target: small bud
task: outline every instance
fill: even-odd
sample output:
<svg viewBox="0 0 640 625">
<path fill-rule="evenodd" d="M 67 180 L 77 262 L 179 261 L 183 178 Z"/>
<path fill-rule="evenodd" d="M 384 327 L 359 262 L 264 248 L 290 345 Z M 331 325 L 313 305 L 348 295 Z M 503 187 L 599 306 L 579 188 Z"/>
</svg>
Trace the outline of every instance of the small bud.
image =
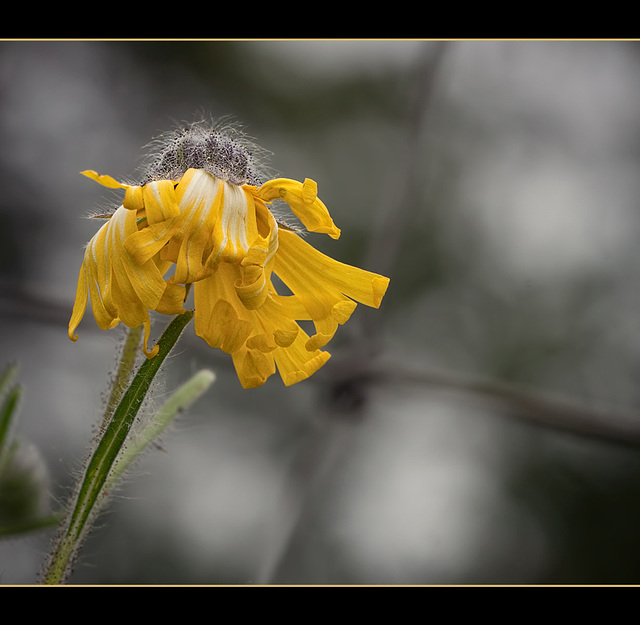
<svg viewBox="0 0 640 625">
<path fill-rule="evenodd" d="M 0 373 L 0 536 L 19 534 L 43 527 L 57 521 L 57 517 L 51 516 L 49 508 L 49 476 L 47 468 L 38 450 L 33 444 L 15 439 L 12 435 L 18 418 L 18 409 L 22 393 L 22 386 L 13 384 L 13 380 L 17 373 L 17 365 L 11 363 Z"/>
<path fill-rule="evenodd" d="M 31 443 L 14 440 L 3 461 L 3 469 L 0 475 L 0 535 L 17 534 L 43 526 L 50 519 L 49 500 L 49 474 L 41 455 L 37 448 Z"/>
</svg>

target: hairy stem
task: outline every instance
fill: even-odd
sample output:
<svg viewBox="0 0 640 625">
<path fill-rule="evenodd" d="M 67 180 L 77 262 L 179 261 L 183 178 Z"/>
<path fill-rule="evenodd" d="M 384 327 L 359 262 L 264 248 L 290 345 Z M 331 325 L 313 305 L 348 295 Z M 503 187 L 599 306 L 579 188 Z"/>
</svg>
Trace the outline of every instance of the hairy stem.
<svg viewBox="0 0 640 625">
<path fill-rule="evenodd" d="M 108 494 L 104 487 L 126 440 L 139 410 L 154 379 L 166 357 L 193 316 L 193 311 L 188 311 L 175 317 L 165 330 L 158 342 L 159 352 L 155 357 L 142 363 L 131 383 L 122 396 L 111 417 L 104 426 L 102 436 L 87 466 L 70 513 L 65 522 L 58 542 L 52 554 L 46 571 L 43 577 L 43 584 L 63 584 L 68 578 L 79 547 L 91 526 L 91 522 Z"/>
<path fill-rule="evenodd" d="M 103 427 L 108 424 L 117 406 L 131 379 L 142 335 L 142 326 L 129 329 L 126 337 L 116 375 L 104 414 L 102 423 Z"/>
</svg>

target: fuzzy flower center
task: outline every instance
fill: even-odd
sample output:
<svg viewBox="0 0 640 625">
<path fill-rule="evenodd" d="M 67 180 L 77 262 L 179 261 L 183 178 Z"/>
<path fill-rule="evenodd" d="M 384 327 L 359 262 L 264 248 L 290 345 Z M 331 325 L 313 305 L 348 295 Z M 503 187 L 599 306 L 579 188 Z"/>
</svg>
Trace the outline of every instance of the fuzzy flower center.
<svg viewBox="0 0 640 625">
<path fill-rule="evenodd" d="M 235 185 L 251 184 L 259 186 L 261 179 L 253 154 L 258 148 L 252 145 L 240 134 L 231 132 L 230 129 L 215 129 L 195 124 L 187 128 L 180 129 L 162 137 L 156 142 L 160 149 L 153 157 L 147 168 L 143 184 L 156 180 L 168 179 L 177 180 L 189 169 L 203 169 L 216 177 Z"/>
</svg>

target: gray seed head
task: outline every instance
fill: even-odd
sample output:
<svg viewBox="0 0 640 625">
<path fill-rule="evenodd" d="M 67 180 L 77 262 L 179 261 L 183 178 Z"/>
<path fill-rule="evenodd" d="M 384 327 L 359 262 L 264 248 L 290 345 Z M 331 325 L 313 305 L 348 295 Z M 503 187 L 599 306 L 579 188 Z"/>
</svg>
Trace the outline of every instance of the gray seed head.
<svg viewBox="0 0 640 625">
<path fill-rule="evenodd" d="M 206 122 L 197 122 L 162 135 L 151 144 L 154 149 L 149 158 L 143 176 L 142 185 L 155 180 L 168 179 L 177 180 L 190 168 L 203 169 L 215 176 L 236 185 L 247 184 L 259 186 L 262 182 L 258 161 L 263 151 L 249 140 L 237 127 L 227 124 L 210 124 Z"/>
</svg>

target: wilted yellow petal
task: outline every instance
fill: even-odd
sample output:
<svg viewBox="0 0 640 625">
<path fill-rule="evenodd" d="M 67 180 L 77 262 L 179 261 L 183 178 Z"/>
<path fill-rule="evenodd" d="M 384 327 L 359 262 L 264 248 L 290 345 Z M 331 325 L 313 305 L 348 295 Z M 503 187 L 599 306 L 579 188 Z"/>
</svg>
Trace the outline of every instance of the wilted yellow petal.
<svg viewBox="0 0 640 625">
<path fill-rule="evenodd" d="M 330 357 L 330 353 L 317 350 L 310 351 L 306 346 L 309 338 L 307 334 L 301 329 L 293 343 L 287 348 L 281 348 L 274 351 L 274 357 L 277 367 L 285 386 L 292 385 L 310 377 L 326 363 Z"/>
<path fill-rule="evenodd" d="M 223 183 L 205 172 L 198 170 L 188 170 L 176 188 L 176 196 L 181 214 L 176 223 L 176 227 L 167 251 L 167 256 L 176 262 L 176 270 L 172 280 L 177 283 L 191 283 L 206 277 L 212 272 L 206 270 L 205 265 L 214 245 L 214 231 L 216 222 L 219 218 L 220 209 L 223 201 Z"/>
<path fill-rule="evenodd" d="M 278 246 L 278 229 L 276 221 L 265 207 L 261 204 L 260 208 L 269 216 L 263 221 L 268 221 L 269 229 L 265 236 L 259 235 L 248 250 L 240 265 L 240 279 L 236 284 L 236 292 L 239 298 L 247 309 L 256 310 L 264 304 L 269 294 L 269 284 L 275 256 Z"/>
<path fill-rule="evenodd" d="M 169 180 L 162 180 L 149 183 L 143 187 L 143 197 L 145 213 L 149 225 L 163 222 L 179 215 L 180 211 L 173 182 Z"/>
<path fill-rule="evenodd" d="M 316 335 L 309 341 L 308 349 L 315 350 L 325 345 L 334 335 L 339 324 L 344 324 L 349 318 L 356 307 L 354 300 L 372 307 L 379 307 L 389 282 L 387 278 L 337 261 L 321 253 L 296 234 L 288 231 L 281 231 L 279 235 L 279 249 L 275 259 L 274 271 L 299 299 L 316 326 Z"/>
<path fill-rule="evenodd" d="M 227 353 L 233 353 L 242 347 L 254 328 L 249 320 L 240 317 L 243 313 L 241 304 L 237 301 L 233 287 L 237 274 L 232 266 L 221 266 L 216 274 L 198 282 L 194 285 L 195 323 L 195 332 L 212 347 L 220 348 Z"/>
<path fill-rule="evenodd" d="M 275 373 L 276 369 L 274 360 L 272 354 L 266 354 L 259 350 L 254 349 L 252 350 L 244 348 L 232 354 L 234 366 L 240 382 L 245 389 L 255 388 L 263 385 L 270 376 Z"/>
<path fill-rule="evenodd" d="M 71 318 L 69 322 L 68 333 L 70 339 L 74 342 L 78 340 L 78 336 L 75 334 L 75 330 L 84 316 L 86 310 L 88 299 L 88 292 L 86 282 L 84 267 L 81 267 L 79 274 L 76 295 Z"/>
<path fill-rule="evenodd" d="M 149 310 L 159 310 L 173 314 L 181 312 L 184 298 L 184 287 L 180 285 L 169 285 L 163 278 L 159 265 L 152 259 L 140 266 L 125 249 L 124 242 L 132 233 L 137 232 L 136 214 L 120 206 L 88 243 L 79 277 L 76 298 L 69 326 L 69 336 L 72 341 L 77 339 L 74 332 L 86 310 L 86 301 L 90 298 L 93 315 L 99 327 L 104 330 L 114 327 L 121 321 L 129 327 L 145 326 L 144 352 L 150 356 L 158 350 L 147 350 L 150 327 Z"/>
<path fill-rule="evenodd" d="M 79 173 L 90 178 L 99 183 L 99 184 L 108 188 L 117 188 L 126 189 L 129 185 L 124 184 L 117 181 L 112 177 L 107 175 L 99 175 L 96 171 L 92 170 L 86 170 Z"/>
<path fill-rule="evenodd" d="M 315 181 L 306 178 L 304 183 L 288 179 L 280 178 L 266 182 L 257 191 L 257 195 L 265 201 L 271 201 L 276 198 L 284 200 L 291 208 L 293 212 L 310 232 L 323 233 L 327 234 L 333 238 L 338 239 L 341 231 L 335 225 L 326 207 L 317 196 L 317 185 Z"/>
</svg>

